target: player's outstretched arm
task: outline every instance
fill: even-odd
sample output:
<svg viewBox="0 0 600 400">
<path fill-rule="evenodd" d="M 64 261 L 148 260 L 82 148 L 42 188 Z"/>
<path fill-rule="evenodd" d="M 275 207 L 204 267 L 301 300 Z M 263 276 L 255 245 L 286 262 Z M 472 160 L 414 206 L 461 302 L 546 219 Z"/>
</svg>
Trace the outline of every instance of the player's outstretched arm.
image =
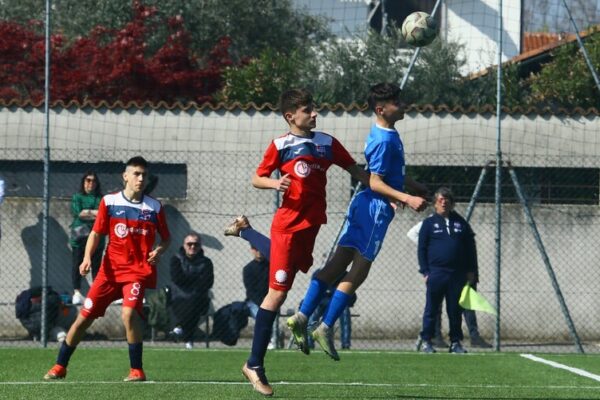
<svg viewBox="0 0 600 400">
<path fill-rule="evenodd" d="M 257 188 L 262 189 L 272 189 L 276 190 L 280 192 L 285 192 L 289 187 L 291 183 L 291 179 L 289 178 L 289 174 L 284 174 L 280 179 L 275 179 L 268 177 L 255 174 L 252 179 L 252 185 Z"/>
<path fill-rule="evenodd" d="M 405 186 L 420 196 L 425 198 L 428 196 L 429 192 L 427 186 L 421 183 L 414 180 L 410 177 L 409 176 L 405 176 Z"/>
<path fill-rule="evenodd" d="M 382 176 L 372 173 L 370 175 L 370 186 L 372 190 L 389 198 L 407 205 L 412 209 L 419 212 L 424 210 L 427 206 L 427 202 L 424 198 L 417 196 L 413 196 L 403 192 L 394 189 L 385 183 Z"/>
<path fill-rule="evenodd" d="M 370 183 L 370 175 L 365 169 L 361 168 L 356 164 L 353 165 L 347 168 L 347 170 L 351 175 L 354 179 L 360 181 L 364 187 L 369 187 Z"/>
</svg>

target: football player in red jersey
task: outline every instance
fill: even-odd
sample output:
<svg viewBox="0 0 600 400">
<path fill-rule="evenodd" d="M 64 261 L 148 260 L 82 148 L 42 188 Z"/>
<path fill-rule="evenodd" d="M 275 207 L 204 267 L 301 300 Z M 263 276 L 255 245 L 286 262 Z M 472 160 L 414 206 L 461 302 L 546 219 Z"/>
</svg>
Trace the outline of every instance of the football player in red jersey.
<svg viewBox="0 0 600 400">
<path fill-rule="evenodd" d="M 252 179 L 252 183 L 256 188 L 277 190 L 283 194 L 281 206 L 274 215 L 270 233 L 271 241 L 269 290 L 260 307 L 256 317 L 252 349 L 249 359 L 242 368 L 242 372 L 253 385 L 255 390 L 267 396 L 273 395 L 273 391 L 267 380 L 264 369 L 264 359 L 271 335 L 271 330 L 277 311 L 283 303 L 298 271 L 307 272 L 313 262 L 312 252 L 317 234 L 321 225 L 326 223 L 326 171 L 333 163 L 347 170 L 354 178 L 368 185 L 369 175 L 359 167 L 342 144 L 329 134 L 313 130 L 316 126 L 317 114 L 314 109 L 312 96 L 308 91 L 301 89 L 293 89 L 282 93 L 280 100 L 280 109 L 289 127 L 289 132 L 272 141 L 265 152 L 264 157 Z M 281 178 L 271 178 L 271 174 L 276 170 L 280 172 Z"/>
<path fill-rule="evenodd" d="M 83 306 L 60 348 L 56 363 L 43 378 L 47 380 L 61 379 L 66 377 L 68 362 L 84 335 L 95 319 L 104 315 L 106 309 L 113 301 L 122 299 L 122 316 L 129 348 L 130 372 L 124 381 L 142 381 L 146 379 L 142 366 L 143 338 L 142 326 L 144 293 L 146 288 L 156 288 L 156 266 L 161 254 L 166 250 L 170 241 L 170 234 L 167 226 L 164 209 L 159 201 L 143 193 L 147 178 L 147 161 L 138 155 L 128 160 L 123 176 L 125 184 L 124 190 L 104 196 L 100 203 L 96 220 L 87 241 L 83 261 L 80 266 L 80 274 L 87 275 L 91 268 L 91 257 L 99 243 L 101 235 L 109 235 L 109 241 L 99 272 L 91 287 Z M 154 248 L 155 236 L 158 231 L 161 239 L 160 243 Z"/>
</svg>

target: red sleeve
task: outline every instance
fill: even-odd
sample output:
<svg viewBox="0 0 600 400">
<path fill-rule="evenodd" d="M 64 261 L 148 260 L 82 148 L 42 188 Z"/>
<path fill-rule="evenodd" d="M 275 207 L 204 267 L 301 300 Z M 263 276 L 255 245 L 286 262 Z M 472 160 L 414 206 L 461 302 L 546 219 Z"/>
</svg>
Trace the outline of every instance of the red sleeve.
<svg viewBox="0 0 600 400">
<path fill-rule="evenodd" d="M 343 169 L 347 169 L 352 166 L 356 164 L 356 162 L 345 148 L 337 139 L 333 138 L 332 147 L 333 159 L 333 163 L 343 168 Z"/>
<path fill-rule="evenodd" d="M 99 234 L 108 235 L 109 231 L 109 221 L 108 210 L 106 206 L 104 198 L 102 198 L 100 202 L 98 210 L 96 219 L 93 227 L 93 231 Z"/>
<path fill-rule="evenodd" d="M 270 177 L 273 171 L 280 166 L 279 154 L 274 143 L 275 142 L 271 142 L 264 154 L 263 159 L 256 171 L 256 175 L 263 177 Z"/>
<path fill-rule="evenodd" d="M 166 216 L 164 210 L 164 208 L 161 203 L 161 207 L 159 212 L 157 216 L 157 229 L 162 241 L 166 241 L 170 239 L 170 232 L 167 225 Z"/>
</svg>

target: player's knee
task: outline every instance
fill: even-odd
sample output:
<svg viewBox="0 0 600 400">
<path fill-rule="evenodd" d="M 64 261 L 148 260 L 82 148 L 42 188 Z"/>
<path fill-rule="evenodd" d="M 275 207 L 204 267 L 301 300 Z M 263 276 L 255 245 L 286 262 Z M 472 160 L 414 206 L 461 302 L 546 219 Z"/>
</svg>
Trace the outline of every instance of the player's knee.
<svg viewBox="0 0 600 400">
<path fill-rule="evenodd" d="M 287 296 L 287 291 L 283 291 L 271 289 L 270 288 L 268 293 L 265 297 L 261 306 L 262 308 L 270 310 L 276 310 L 280 308 L 286 300 Z"/>
<path fill-rule="evenodd" d="M 137 313 L 135 309 L 127 307 L 123 307 L 122 309 L 121 316 L 123 322 L 125 326 L 130 326 L 133 322 L 136 317 L 137 317 Z"/>
</svg>

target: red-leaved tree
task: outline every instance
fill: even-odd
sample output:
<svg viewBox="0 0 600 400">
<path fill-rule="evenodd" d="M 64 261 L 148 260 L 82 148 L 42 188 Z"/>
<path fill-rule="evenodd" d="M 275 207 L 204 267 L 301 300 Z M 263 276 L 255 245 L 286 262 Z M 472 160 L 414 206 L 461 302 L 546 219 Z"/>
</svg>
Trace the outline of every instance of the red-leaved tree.
<svg viewBox="0 0 600 400">
<path fill-rule="evenodd" d="M 230 39 L 226 37 L 220 39 L 210 53 L 201 58 L 191 53 L 189 44 L 191 35 L 185 30 L 181 16 L 170 17 L 166 20 L 156 19 L 157 11 L 155 7 L 146 6 L 135 0 L 133 4 L 133 19 L 120 29 L 112 30 L 102 27 L 96 27 L 85 37 L 80 37 L 67 44 L 67 39 L 60 34 L 51 35 L 51 62 L 50 95 L 51 101 L 61 100 L 92 101 L 144 101 L 173 103 L 177 101 L 202 103 L 211 101 L 215 92 L 221 88 L 223 69 L 232 64 L 229 52 Z M 0 100 L 30 100 L 37 103 L 43 100 L 44 75 L 44 37 L 28 28 L 13 22 L 0 22 L 0 82 Z M 147 42 L 152 29 L 158 29 L 158 24 L 165 24 L 169 33 L 164 44 L 150 55 Z"/>
</svg>

